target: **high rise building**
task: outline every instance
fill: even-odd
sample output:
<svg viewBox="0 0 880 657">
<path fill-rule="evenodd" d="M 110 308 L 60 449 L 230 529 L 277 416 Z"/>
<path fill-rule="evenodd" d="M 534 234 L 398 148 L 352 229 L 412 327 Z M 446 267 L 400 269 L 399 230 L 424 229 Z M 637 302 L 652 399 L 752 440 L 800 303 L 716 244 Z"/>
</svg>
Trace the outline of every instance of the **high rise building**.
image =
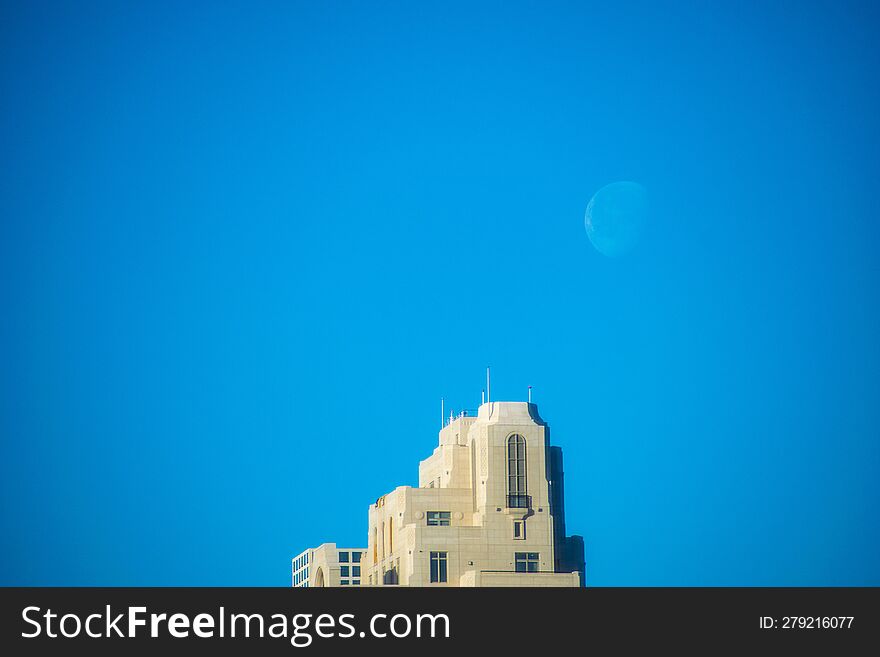
<svg viewBox="0 0 880 657">
<path fill-rule="evenodd" d="M 445 423 L 439 434 L 439 446 L 419 466 L 419 487 L 401 486 L 379 498 L 369 509 L 368 545 L 359 560 L 359 586 L 582 586 L 584 582 L 584 551 L 582 537 L 565 535 L 562 457 L 560 448 L 549 446 L 549 426 L 541 419 L 536 405 L 528 402 L 486 402 L 474 413 L 462 412 Z M 339 585 L 344 578 L 353 586 L 353 577 L 340 578 L 338 556 L 353 550 L 338 550 L 333 543 L 303 553 L 312 555 L 307 574 L 295 585 L 324 586 Z M 319 566 L 314 553 L 323 555 Z"/>
</svg>

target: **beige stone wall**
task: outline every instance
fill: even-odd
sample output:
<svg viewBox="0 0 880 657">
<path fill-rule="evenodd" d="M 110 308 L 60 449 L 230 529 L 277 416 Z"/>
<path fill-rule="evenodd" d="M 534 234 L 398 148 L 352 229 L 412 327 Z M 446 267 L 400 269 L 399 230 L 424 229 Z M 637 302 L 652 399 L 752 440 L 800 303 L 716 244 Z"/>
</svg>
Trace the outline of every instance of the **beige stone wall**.
<svg viewBox="0 0 880 657">
<path fill-rule="evenodd" d="M 519 573 L 497 572 L 474 573 L 472 586 L 491 587 L 576 587 L 580 585 L 578 573 Z"/>
<path fill-rule="evenodd" d="M 440 445 L 435 450 L 431 457 L 421 462 L 419 468 L 419 488 L 464 488 L 471 489 L 470 448 L 465 445 Z"/>
</svg>

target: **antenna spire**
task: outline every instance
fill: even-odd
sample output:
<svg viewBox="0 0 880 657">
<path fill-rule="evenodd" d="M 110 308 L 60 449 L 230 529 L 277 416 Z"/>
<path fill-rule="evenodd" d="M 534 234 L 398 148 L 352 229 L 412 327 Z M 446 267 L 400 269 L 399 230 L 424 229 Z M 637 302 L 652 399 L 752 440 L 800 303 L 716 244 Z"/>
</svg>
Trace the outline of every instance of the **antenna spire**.
<svg viewBox="0 0 880 657">
<path fill-rule="evenodd" d="M 486 401 L 491 403 L 491 395 L 490 372 L 490 368 L 488 365 L 486 369 L 487 385 L 487 397 Z"/>
<path fill-rule="evenodd" d="M 444 426 L 445 418 L 445 412 L 444 405 L 445 401 L 443 397 L 441 397 L 441 430 Z"/>
<path fill-rule="evenodd" d="M 531 399 L 532 387 L 530 384 L 528 387 L 528 403 L 531 403 Z"/>
</svg>

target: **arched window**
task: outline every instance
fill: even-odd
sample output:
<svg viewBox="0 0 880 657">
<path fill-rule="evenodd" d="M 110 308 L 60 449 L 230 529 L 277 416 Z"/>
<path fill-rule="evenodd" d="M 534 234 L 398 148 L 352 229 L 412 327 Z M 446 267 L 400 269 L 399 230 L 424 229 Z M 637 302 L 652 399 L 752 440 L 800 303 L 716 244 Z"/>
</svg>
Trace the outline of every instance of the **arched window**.
<svg viewBox="0 0 880 657">
<path fill-rule="evenodd" d="M 515 508 L 527 507 L 526 452 L 525 438 L 518 434 L 512 434 L 507 441 L 508 481 L 508 507 Z"/>
</svg>

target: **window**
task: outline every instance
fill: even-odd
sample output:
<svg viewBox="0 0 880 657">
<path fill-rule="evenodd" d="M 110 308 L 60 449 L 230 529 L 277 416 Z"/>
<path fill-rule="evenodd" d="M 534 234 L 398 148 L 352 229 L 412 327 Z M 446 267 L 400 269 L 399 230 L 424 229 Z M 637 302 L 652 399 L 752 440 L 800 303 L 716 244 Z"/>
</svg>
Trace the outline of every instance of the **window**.
<svg viewBox="0 0 880 657">
<path fill-rule="evenodd" d="M 390 585 L 396 585 L 399 583 L 397 566 L 396 565 L 383 573 L 383 584 Z"/>
<path fill-rule="evenodd" d="M 351 573 L 352 577 L 360 577 L 361 571 L 360 566 L 352 566 L 352 571 Z"/>
<path fill-rule="evenodd" d="M 351 561 L 354 563 L 360 563 L 362 555 L 362 553 L 360 552 L 353 552 Z"/>
<path fill-rule="evenodd" d="M 349 581 L 347 580 L 341 580 L 340 582 L 340 586 L 345 586 L 349 585 Z"/>
<path fill-rule="evenodd" d="M 347 566 L 342 566 L 340 569 L 340 576 L 343 577 L 349 577 L 349 567 Z"/>
<path fill-rule="evenodd" d="M 527 494 L 526 451 L 525 439 L 520 434 L 513 434 L 508 437 L 507 444 L 508 478 L 507 508 L 530 508 L 530 499 Z"/>
<path fill-rule="evenodd" d="M 360 580 L 356 579 L 354 580 L 352 580 L 352 585 L 356 586 L 360 586 Z"/>
<path fill-rule="evenodd" d="M 512 495 L 526 493 L 525 445 L 525 439 L 519 434 L 513 434 L 508 439 L 508 492 Z"/>
<path fill-rule="evenodd" d="M 515 572 L 538 572 L 539 558 L 539 554 L 537 553 L 515 552 Z"/>
<path fill-rule="evenodd" d="M 450 526 L 450 512 L 446 511 L 427 511 L 427 526 Z"/>
<path fill-rule="evenodd" d="M 525 521 L 514 521 L 513 526 L 513 539 L 525 539 Z"/>
<path fill-rule="evenodd" d="M 347 552 L 339 552 L 339 559 L 338 559 L 340 563 L 348 563 L 349 561 L 349 553 Z"/>
<path fill-rule="evenodd" d="M 443 583 L 447 582 L 447 552 L 430 552 L 430 583 Z"/>
</svg>

